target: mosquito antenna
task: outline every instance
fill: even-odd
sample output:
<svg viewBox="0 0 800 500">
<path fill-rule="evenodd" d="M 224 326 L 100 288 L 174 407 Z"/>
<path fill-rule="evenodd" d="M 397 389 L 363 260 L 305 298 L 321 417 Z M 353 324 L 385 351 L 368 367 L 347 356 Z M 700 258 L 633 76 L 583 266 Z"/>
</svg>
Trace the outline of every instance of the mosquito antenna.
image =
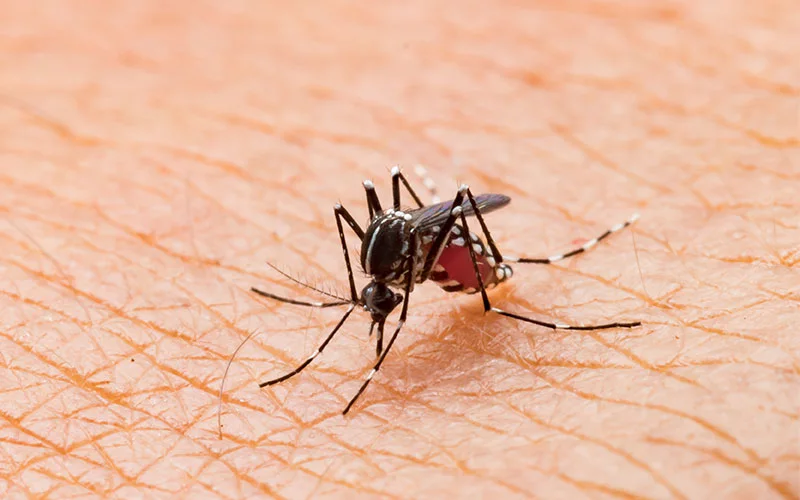
<svg viewBox="0 0 800 500">
<path fill-rule="evenodd" d="M 224 386 L 227 375 L 234 359 L 237 354 L 247 341 L 248 341 L 259 331 L 257 330 L 250 333 L 239 345 L 234 351 L 228 362 L 221 381 L 218 399 L 219 399 L 218 410 L 217 414 L 219 437 L 221 439 L 223 438 L 221 421 L 222 401 L 224 390 Z"/>
<path fill-rule="evenodd" d="M 301 281 L 278 268 L 269 262 L 266 262 L 267 265 L 280 274 L 284 277 L 297 284 L 304 287 L 326 296 L 337 299 L 346 303 L 350 303 L 350 300 L 344 298 L 338 295 L 328 292 L 324 291 L 313 286 L 307 283 Z"/>
</svg>

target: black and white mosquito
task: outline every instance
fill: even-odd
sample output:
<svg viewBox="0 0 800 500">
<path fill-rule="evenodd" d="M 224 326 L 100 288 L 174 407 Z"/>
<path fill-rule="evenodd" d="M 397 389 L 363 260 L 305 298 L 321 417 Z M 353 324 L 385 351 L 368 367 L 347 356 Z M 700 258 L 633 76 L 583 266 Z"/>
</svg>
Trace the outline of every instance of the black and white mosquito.
<svg viewBox="0 0 800 500">
<path fill-rule="evenodd" d="M 330 302 L 314 302 L 283 297 L 254 288 L 253 292 L 270 299 L 301 306 L 321 308 L 347 306 L 346 312 L 314 353 L 292 371 L 280 377 L 258 384 L 262 388 L 282 382 L 298 374 L 323 352 L 357 306 L 371 314 L 370 337 L 376 329 L 376 362 L 355 395 L 343 410 L 346 415 L 381 367 L 406 321 L 410 297 L 415 285 L 430 280 L 448 292 L 480 293 L 485 311 L 552 329 L 575 330 L 594 330 L 637 327 L 641 322 L 616 322 L 604 324 L 578 326 L 538 320 L 492 306 L 487 291 L 514 276 L 508 262 L 550 264 L 586 252 L 602 240 L 635 222 L 638 215 L 614 226 L 579 247 L 565 253 L 542 258 L 513 257 L 501 254 L 482 216 L 508 205 L 510 197 L 499 194 L 483 194 L 475 196 L 467 185 L 461 185 L 452 201 L 439 202 L 426 206 L 415 192 L 399 168 L 391 169 L 393 202 L 391 208 L 383 209 L 371 180 L 364 181 L 369 218 L 365 231 L 341 203 L 333 207 L 342 250 L 348 274 L 350 297 Z M 360 265 L 371 280 L 358 295 L 344 230 L 345 223 L 361 241 Z M 384 328 L 388 316 L 402 304 L 399 320 L 384 349 Z M 401 208 L 401 182 L 417 206 L 414 210 L 405 210 Z M 484 239 L 469 230 L 468 216 L 476 218 Z M 434 200 L 438 200 L 433 182 L 418 170 Z"/>
</svg>

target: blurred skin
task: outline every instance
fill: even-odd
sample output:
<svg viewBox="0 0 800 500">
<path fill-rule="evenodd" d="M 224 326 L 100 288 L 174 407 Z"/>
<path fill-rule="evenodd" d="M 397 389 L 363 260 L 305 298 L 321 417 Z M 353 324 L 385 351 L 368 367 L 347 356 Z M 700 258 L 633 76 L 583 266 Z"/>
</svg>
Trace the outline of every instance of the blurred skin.
<svg viewBox="0 0 800 500">
<path fill-rule="evenodd" d="M 800 144 L 798 133 L 800 18 L 794 1 L 556 2 L 317 2 L 51 2 L 1 1 L 0 142 L 0 496 L 163 498 L 528 498 L 790 498 L 800 494 L 800 202 Z M 446 294 L 430 283 L 412 294 L 409 320 L 382 369 L 346 419 L 341 411 L 375 361 L 368 316 L 357 310 L 329 348 L 300 377 L 263 391 L 256 383 L 281 375 L 311 354 L 344 312 L 340 309 L 312 310 L 253 297 L 250 285 L 293 297 L 320 298 L 269 269 L 267 262 L 324 289 L 346 294 L 346 274 L 331 207 L 339 200 L 364 223 L 363 178 L 373 178 L 386 206 L 390 199 L 388 167 L 400 163 L 422 196 L 428 197 L 411 166 L 426 163 L 444 198 L 454 195 L 457 182 L 469 182 L 475 192 L 505 192 L 513 203 L 487 218 L 502 251 L 536 257 L 566 251 L 638 211 L 640 222 L 580 257 L 552 266 L 516 265 L 514 279 L 490 294 L 497 306 L 538 318 L 581 324 L 639 319 L 641 329 L 558 333 L 483 313 L 478 297 Z M 221 378 L 232 351 L 252 332 L 260 333 L 242 348 L 227 377 L 220 440 L 216 414 Z M 351 256 L 357 259 L 358 241 L 348 234 Z"/>
</svg>

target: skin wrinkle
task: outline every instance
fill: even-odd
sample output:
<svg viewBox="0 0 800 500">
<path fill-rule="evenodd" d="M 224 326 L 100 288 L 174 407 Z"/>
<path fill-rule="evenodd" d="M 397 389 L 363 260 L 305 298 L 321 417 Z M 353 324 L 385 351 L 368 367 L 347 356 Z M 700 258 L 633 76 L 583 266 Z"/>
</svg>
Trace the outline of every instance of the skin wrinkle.
<svg viewBox="0 0 800 500">
<path fill-rule="evenodd" d="M 608 443 L 598 440 L 592 438 L 575 431 L 560 426 L 552 425 L 532 414 L 512 405 L 508 405 L 508 408 L 517 413 L 523 414 L 540 425 L 547 428 L 555 430 L 560 433 L 604 447 L 614 454 L 620 456 L 631 463 L 635 466 L 644 470 L 652 476 L 655 481 L 663 486 L 674 496 L 678 498 L 685 498 L 683 494 L 664 477 L 642 461 L 619 449 Z"/>
<path fill-rule="evenodd" d="M 3 87 L 8 95 L 0 99 L 0 152 L 4 153 L 0 212 L 31 236 L 0 226 L 0 299 L 7 313 L 0 323 L 0 346 L 7 375 L 0 384 L 0 496 L 57 497 L 100 495 L 211 498 L 343 496 L 420 497 L 466 494 L 511 497 L 570 496 L 638 498 L 704 497 L 736 487 L 763 498 L 797 497 L 798 443 L 786 437 L 800 433 L 800 405 L 788 391 L 800 375 L 797 342 L 791 334 L 800 293 L 791 276 L 799 260 L 796 214 L 798 126 L 783 130 L 787 105 L 797 107 L 796 20 L 789 3 L 775 2 L 752 17 L 749 4 L 733 0 L 651 6 L 632 2 L 503 2 L 489 12 L 472 2 L 366 6 L 336 1 L 301 14 L 290 8 L 277 18 L 251 2 L 236 8 L 213 4 L 125 7 L 119 2 L 53 11 L 8 0 Z M 328 350 L 297 379 L 261 392 L 254 385 L 306 358 L 338 319 L 338 311 L 310 311 L 249 296 L 250 285 L 317 301 L 316 295 L 272 273 L 263 260 L 341 285 L 345 276 L 329 207 L 340 200 L 364 223 L 362 178 L 373 178 L 386 205 L 389 165 L 425 162 L 446 199 L 457 177 L 481 191 L 509 193 L 515 203 L 487 220 L 504 252 L 549 255 L 634 209 L 642 212 L 635 249 L 624 234 L 573 260 L 547 268 L 517 265 L 512 283 L 492 293 L 493 302 L 544 319 L 578 322 L 620 318 L 641 319 L 646 326 L 633 332 L 557 333 L 482 314 L 475 298 L 447 296 L 427 285 L 414 292 L 408 324 L 378 376 L 346 420 L 339 413 L 373 362 L 365 317 L 356 312 Z M 224 440 L 216 437 L 217 390 L 228 354 L 254 328 L 265 331 L 237 357 L 223 402 Z"/>
<path fill-rule="evenodd" d="M 558 383 L 553 379 L 548 379 L 547 382 L 551 385 L 559 385 L 568 390 L 583 397 L 592 398 L 597 398 L 594 396 L 580 393 L 580 392 L 570 388 L 562 383 Z M 538 366 L 538 363 L 533 364 L 527 361 L 523 358 L 509 358 L 508 361 L 517 363 L 521 366 L 529 365 L 533 368 Z M 702 425 L 712 431 L 719 434 L 719 430 L 700 420 L 696 420 L 698 424 Z M 653 408 L 673 414 L 674 410 L 665 407 L 663 408 Z M 751 457 L 757 459 L 760 463 L 764 460 L 754 456 L 751 451 L 745 450 Z M 637 405 L 635 403 L 618 401 L 616 403 Z M 532 370 L 532 374 L 541 376 L 539 372 Z M 724 439 L 731 440 L 730 436 L 721 435 Z M 697 418 L 686 415 L 687 418 L 695 419 Z M 494 356 L 502 356 L 499 353 Z M 677 494 L 676 491 L 672 491 L 673 494 Z"/>
</svg>

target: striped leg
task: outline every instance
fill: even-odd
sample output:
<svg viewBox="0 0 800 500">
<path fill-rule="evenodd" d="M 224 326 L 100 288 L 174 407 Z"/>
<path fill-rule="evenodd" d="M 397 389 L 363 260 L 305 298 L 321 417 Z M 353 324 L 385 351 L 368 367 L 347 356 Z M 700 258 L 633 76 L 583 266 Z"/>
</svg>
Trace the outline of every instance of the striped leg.
<svg viewBox="0 0 800 500">
<path fill-rule="evenodd" d="M 334 206 L 338 232 L 347 269 L 352 300 L 335 303 L 315 303 L 283 298 L 254 288 L 252 290 L 260 295 L 289 303 L 313 307 L 328 307 L 336 305 L 351 304 L 336 326 L 314 353 L 296 368 L 286 375 L 258 384 L 261 388 L 281 382 L 290 378 L 299 373 L 313 361 L 326 347 L 336 334 L 357 305 L 359 300 L 355 286 L 353 273 L 343 228 L 342 219 L 346 221 L 361 238 L 363 238 L 363 232 L 347 211 L 342 205 L 338 204 Z"/>
<path fill-rule="evenodd" d="M 599 236 L 592 239 L 583 244 L 582 246 L 564 253 L 543 258 L 532 258 L 509 256 L 504 256 L 505 261 L 524 263 L 547 264 L 551 264 L 582 253 L 586 252 L 603 240 L 615 233 L 631 225 L 639 219 L 639 214 L 635 214 L 624 222 L 614 225 Z"/>
<path fill-rule="evenodd" d="M 428 191 L 431 197 L 432 204 L 439 203 L 441 200 L 438 194 L 438 190 L 436 185 L 432 178 L 429 177 L 427 170 L 424 166 L 418 164 L 415 167 L 415 173 L 420 179 L 425 187 Z"/>
<path fill-rule="evenodd" d="M 504 316 L 552 329 L 569 330 L 598 330 L 614 328 L 630 328 L 640 326 L 641 322 L 616 322 L 605 324 L 580 326 L 576 326 L 560 323 L 554 323 L 541 321 L 505 311 L 501 309 L 491 306 L 479 269 L 475 251 L 472 245 L 467 245 L 475 274 L 479 285 L 485 312 L 494 312 Z M 479 221 L 483 221 L 480 215 L 480 210 L 472 194 L 467 186 L 462 186 L 459 191 L 465 191 L 475 213 Z M 464 231 L 469 235 L 469 230 L 467 218 L 463 212 L 459 211 Z M 487 241 L 492 241 L 487 228 L 483 222 L 481 225 Z M 496 256 L 499 257 L 499 251 Z"/>
<path fill-rule="evenodd" d="M 403 174 L 398 165 L 391 168 L 393 195 L 393 202 L 394 210 L 397 211 L 401 210 L 400 195 L 400 183 L 401 181 L 420 209 L 424 206 L 424 205 Z"/>
<path fill-rule="evenodd" d="M 456 221 L 463 211 L 462 203 L 465 194 L 465 190 L 459 189 L 451 205 L 451 211 L 432 244 L 429 250 L 418 281 L 421 283 L 427 280 L 430 276 L 436 263 L 439 259 L 444 249 L 447 245 L 450 233 L 454 226 Z"/>
<path fill-rule="evenodd" d="M 349 402 L 343 411 L 343 415 L 347 414 L 353 405 L 369 384 L 374 376 L 379 370 L 387 355 L 393 345 L 405 322 L 407 317 L 408 308 L 411 291 L 414 281 L 413 277 L 415 266 L 415 253 L 411 251 L 407 259 L 408 278 L 406 281 L 404 298 L 400 316 L 396 328 L 391 337 L 385 349 L 383 349 L 377 361 L 356 394 Z M 409 248 L 416 248 L 417 233 L 413 229 L 410 234 Z M 383 323 L 379 323 L 379 328 L 381 328 L 380 334 L 382 335 L 382 329 Z"/>
<path fill-rule="evenodd" d="M 363 185 L 365 189 L 370 221 L 377 215 L 382 214 L 382 207 L 380 203 L 379 199 L 375 190 L 374 183 L 370 180 L 363 181 Z"/>
<path fill-rule="evenodd" d="M 382 321 L 377 324 L 376 348 L 376 357 L 380 357 L 383 350 L 383 341 L 384 329 L 385 321 Z"/>
<path fill-rule="evenodd" d="M 333 338 L 338 331 L 355 308 L 356 304 L 351 304 L 346 312 L 331 332 L 315 352 L 296 368 L 290 372 L 282 376 L 259 384 L 260 389 L 261 388 L 276 384 L 286 380 L 298 374 L 312 362 L 316 357 L 322 353 L 325 348 Z"/>
</svg>

